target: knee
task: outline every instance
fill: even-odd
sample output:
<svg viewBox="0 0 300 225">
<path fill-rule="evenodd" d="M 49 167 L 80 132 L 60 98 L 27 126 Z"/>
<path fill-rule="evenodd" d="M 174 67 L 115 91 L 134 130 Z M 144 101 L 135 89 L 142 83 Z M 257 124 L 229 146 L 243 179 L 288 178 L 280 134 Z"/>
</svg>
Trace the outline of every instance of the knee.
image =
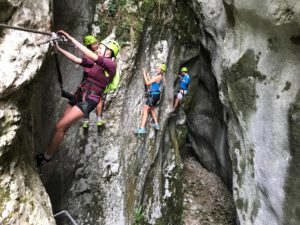
<svg viewBox="0 0 300 225">
<path fill-rule="evenodd" d="M 64 132 L 66 130 L 66 126 L 59 122 L 58 122 L 55 127 L 55 130 L 59 132 Z"/>
<path fill-rule="evenodd" d="M 148 105 L 144 105 L 144 111 L 148 111 L 150 108 Z"/>
<path fill-rule="evenodd" d="M 177 96 L 178 101 L 179 100 L 182 100 L 183 96 L 180 92 Z"/>
</svg>

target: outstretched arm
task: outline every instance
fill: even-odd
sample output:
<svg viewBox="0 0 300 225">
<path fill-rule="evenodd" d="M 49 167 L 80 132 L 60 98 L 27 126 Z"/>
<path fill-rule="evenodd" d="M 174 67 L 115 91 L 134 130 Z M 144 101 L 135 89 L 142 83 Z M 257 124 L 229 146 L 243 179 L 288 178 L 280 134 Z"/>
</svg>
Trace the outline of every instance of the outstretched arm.
<svg viewBox="0 0 300 225">
<path fill-rule="evenodd" d="M 95 61 L 98 60 L 98 55 L 93 52 L 87 48 L 78 41 L 73 37 L 66 32 L 62 30 L 60 30 L 56 33 L 63 35 L 69 40 L 84 54 L 89 58 L 90 58 Z"/>
<path fill-rule="evenodd" d="M 58 51 L 60 52 L 66 57 L 72 61 L 77 64 L 81 64 L 82 63 L 82 59 L 77 57 L 71 53 L 63 49 L 57 44 L 55 45 L 57 46 L 55 46 Z"/>
</svg>

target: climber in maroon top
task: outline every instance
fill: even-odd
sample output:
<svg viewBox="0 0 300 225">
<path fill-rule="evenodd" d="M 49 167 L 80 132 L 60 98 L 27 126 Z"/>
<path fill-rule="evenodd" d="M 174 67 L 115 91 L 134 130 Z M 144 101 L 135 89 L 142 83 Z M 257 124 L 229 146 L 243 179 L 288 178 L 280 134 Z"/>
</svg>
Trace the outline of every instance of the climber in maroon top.
<svg viewBox="0 0 300 225">
<path fill-rule="evenodd" d="M 56 48 L 67 58 L 73 62 L 82 66 L 83 66 L 87 76 L 85 80 L 81 82 L 80 86 L 76 92 L 74 100 L 71 100 L 67 106 L 62 116 L 56 124 L 54 135 L 50 141 L 45 153 L 36 154 L 37 166 L 44 165 L 51 161 L 51 157 L 58 149 L 59 144 L 62 142 L 66 131 L 71 125 L 73 123 L 81 118 L 86 114 L 91 112 L 96 107 L 102 93 L 105 88 L 111 81 L 116 71 L 116 63 L 112 58 L 119 52 L 119 44 L 115 41 L 110 41 L 107 43 L 101 43 L 99 47 L 100 48 L 98 54 L 95 53 L 87 48 L 70 35 L 64 31 L 60 30 L 57 33 L 64 36 L 74 44 L 85 56 L 84 58 L 80 58 L 56 45 Z M 107 74 L 103 71 L 107 71 Z"/>
</svg>

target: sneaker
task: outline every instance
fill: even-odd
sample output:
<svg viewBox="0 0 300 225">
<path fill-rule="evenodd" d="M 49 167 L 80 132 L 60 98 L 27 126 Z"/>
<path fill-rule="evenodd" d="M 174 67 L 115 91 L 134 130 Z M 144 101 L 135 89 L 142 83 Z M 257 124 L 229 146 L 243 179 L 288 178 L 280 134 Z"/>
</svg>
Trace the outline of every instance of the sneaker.
<svg viewBox="0 0 300 225">
<path fill-rule="evenodd" d="M 89 126 L 89 121 L 88 120 L 84 120 L 84 121 L 82 125 L 83 128 L 88 128 Z"/>
<path fill-rule="evenodd" d="M 103 125 L 107 122 L 105 120 L 101 119 L 99 120 L 97 120 L 96 125 L 99 126 Z"/>
<path fill-rule="evenodd" d="M 160 128 L 160 126 L 161 125 L 152 123 L 150 124 L 151 126 L 152 127 L 157 130 L 161 129 Z"/>
<path fill-rule="evenodd" d="M 39 153 L 41 154 L 37 154 L 36 157 L 37 167 L 46 165 L 47 164 L 51 162 L 51 159 L 47 159 L 44 157 L 44 153 Z"/>
<path fill-rule="evenodd" d="M 136 128 L 134 131 L 134 133 L 139 134 L 145 134 L 146 132 L 145 128 Z"/>
</svg>

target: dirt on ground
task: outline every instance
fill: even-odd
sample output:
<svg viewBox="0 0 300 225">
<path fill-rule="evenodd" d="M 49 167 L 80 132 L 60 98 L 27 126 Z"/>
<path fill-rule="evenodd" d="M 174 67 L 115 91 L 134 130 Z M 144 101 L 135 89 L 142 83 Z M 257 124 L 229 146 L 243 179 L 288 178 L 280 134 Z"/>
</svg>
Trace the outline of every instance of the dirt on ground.
<svg viewBox="0 0 300 225">
<path fill-rule="evenodd" d="M 193 155 L 188 154 L 183 157 L 184 167 L 184 182 L 183 186 L 184 192 L 184 200 L 183 225 L 231 225 L 235 224 L 235 209 L 231 193 L 219 177 L 213 173 L 209 172 L 204 168 L 201 165 Z"/>
</svg>

